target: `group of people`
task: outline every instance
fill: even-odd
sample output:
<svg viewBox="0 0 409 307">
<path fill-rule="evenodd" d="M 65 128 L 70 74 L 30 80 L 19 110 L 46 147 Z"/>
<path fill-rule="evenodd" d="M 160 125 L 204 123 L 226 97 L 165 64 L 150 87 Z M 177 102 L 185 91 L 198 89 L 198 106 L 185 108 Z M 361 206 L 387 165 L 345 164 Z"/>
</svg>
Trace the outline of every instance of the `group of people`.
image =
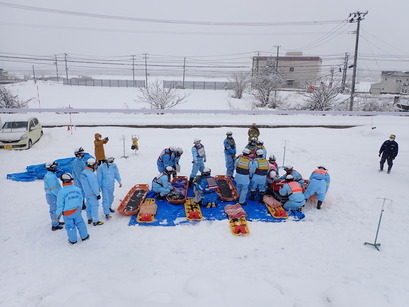
<svg viewBox="0 0 409 307">
<path fill-rule="evenodd" d="M 108 220 L 112 218 L 111 213 L 116 211 L 111 207 L 114 200 L 114 195 L 115 181 L 119 182 L 119 187 L 122 187 L 121 179 L 118 168 L 114 161 L 113 157 L 106 158 L 103 145 L 108 142 L 108 138 L 102 139 L 101 135 L 97 133 L 94 140 L 95 150 L 95 158 L 84 159 L 84 150 L 81 146 L 73 151 L 75 156 L 72 162 L 72 173 L 63 173 L 58 179 L 57 172 L 58 163 L 55 161 L 44 164 L 47 171 L 44 177 L 44 187 L 47 202 L 50 208 L 51 230 L 55 231 L 63 228 L 64 224 L 67 232 L 69 243 L 74 244 L 77 242 L 77 229 L 82 241 L 89 239 L 87 227 L 82 217 L 81 211 L 85 210 L 89 224 L 96 226 L 104 225 L 104 222 L 100 220 L 99 213 L 100 201 L 102 197 L 102 206 L 105 217 Z M 64 222 L 60 221 L 62 215 Z"/>
</svg>

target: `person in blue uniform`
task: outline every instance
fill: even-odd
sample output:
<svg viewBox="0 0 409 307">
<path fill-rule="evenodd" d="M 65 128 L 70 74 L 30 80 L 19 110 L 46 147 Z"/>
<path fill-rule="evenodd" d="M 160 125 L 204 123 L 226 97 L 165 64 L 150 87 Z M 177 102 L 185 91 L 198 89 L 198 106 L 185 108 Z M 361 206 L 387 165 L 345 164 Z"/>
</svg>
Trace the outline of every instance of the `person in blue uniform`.
<svg viewBox="0 0 409 307">
<path fill-rule="evenodd" d="M 69 173 L 63 173 L 60 178 L 63 184 L 63 187 L 58 194 L 57 199 L 57 209 L 56 213 L 59 217 L 62 215 L 65 222 L 65 227 L 67 234 L 69 243 L 73 244 L 77 243 L 77 229 L 79 234 L 82 241 L 86 241 L 90 237 L 88 233 L 87 227 L 82 217 L 81 212 L 83 200 L 83 196 L 82 191 L 78 187 L 73 184 L 73 176 Z"/>
<path fill-rule="evenodd" d="M 44 164 L 47 171 L 43 179 L 44 183 L 44 188 L 47 202 L 49 206 L 49 212 L 51 220 L 51 230 L 54 231 L 64 228 L 61 226 L 65 223 L 60 223 L 58 217 L 56 213 L 57 205 L 57 197 L 58 193 L 61 189 L 61 186 L 56 174 L 57 167 L 58 163 L 55 161 Z"/>
<path fill-rule="evenodd" d="M 233 133 L 229 130 L 226 134 L 226 137 L 224 141 L 224 150 L 226 165 L 226 175 L 233 179 L 234 179 L 234 168 L 236 153 L 236 145 L 235 141 L 233 137 Z"/>
<path fill-rule="evenodd" d="M 205 167 L 206 158 L 206 154 L 205 149 L 200 139 L 196 138 L 195 140 L 194 138 L 194 145 L 191 150 L 192 154 L 192 171 L 190 175 L 189 182 L 189 187 L 192 188 L 194 179 L 199 171 L 202 173 Z"/>
<path fill-rule="evenodd" d="M 295 181 L 293 175 L 287 175 L 285 178 L 285 183 L 279 191 L 279 194 L 284 197 L 288 197 L 288 198 L 283 205 L 283 208 L 288 211 L 293 210 L 301 211 L 303 206 L 305 205 L 305 197 L 302 191 L 302 187 L 299 182 Z"/>
<path fill-rule="evenodd" d="M 250 169 L 250 179 L 251 177 L 250 186 L 250 200 L 254 200 L 256 195 L 257 191 L 259 192 L 259 203 L 263 203 L 263 197 L 266 191 L 266 186 L 267 176 L 269 168 L 269 164 L 267 159 L 263 158 L 264 154 L 263 150 L 259 149 L 256 152 L 256 158 L 252 162 Z"/>
<path fill-rule="evenodd" d="M 309 180 L 308 187 L 304 194 L 306 200 L 314 194 L 317 194 L 317 209 L 321 209 L 321 206 L 324 200 L 330 184 L 330 176 L 327 170 L 324 166 L 318 166 L 318 168 L 311 173 Z"/>
<path fill-rule="evenodd" d="M 177 149 L 175 146 L 171 146 L 168 148 L 163 149 L 159 156 L 157 160 L 157 164 L 158 170 L 160 173 L 164 172 L 166 167 L 169 166 L 174 167 L 175 165 L 175 153 Z"/>
<path fill-rule="evenodd" d="M 169 166 L 167 166 L 164 172 L 160 173 L 158 176 L 153 179 L 152 184 L 152 190 L 156 193 L 156 197 L 160 200 L 166 198 L 166 197 L 173 189 L 173 187 L 170 181 L 170 178 L 173 172 L 173 167 Z"/>
<path fill-rule="evenodd" d="M 239 196 L 239 205 L 247 205 L 246 199 L 247 197 L 250 181 L 249 175 L 250 175 L 251 160 L 249 156 L 251 151 L 247 148 L 242 150 L 242 154 L 237 157 L 235 164 L 236 176 L 235 181 L 236 179 L 236 186 L 237 192 Z"/>
<path fill-rule="evenodd" d="M 305 184 L 305 182 L 303 179 L 301 174 L 292 167 L 294 166 L 287 165 L 283 167 L 286 173 L 282 176 L 279 178 L 285 180 L 287 175 L 292 175 L 295 181 L 297 181 L 302 186 L 306 185 Z"/>
<path fill-rule="evenodd" d="M 99 200 L 101 199 L 99 186 L 97 177 L 95 173 L 97 166 L 97 162 L 95 158 L 90 158 L 86 161 L 87 166 L 83 172 L 82 172 L 80 177 L 86 200 L 87 206 L 86 211 L 88 220 L 88 224 L 93 223 L 94 226 L 104 225 L 104 222 L 100 221 L 98 212 L 99 208 Z"/>
<path fill-rule="evenodd" d="M 206 208 L 216 207 L 216 201 L 218 196 L 217 193 L 217 183 L 215 178 L 211 176 L 211 168 L 205 167 L 200 177 L 200 180 L 195 180 L 194 190 L 195 196 L 192 200 L 200 205 L 206 206 Z"/>
<path fill-rule="evenodd" d="M 114 157 L 108 157 L 105 163 L 100 165 L 97 170 L 97 175 L 99 187 L 101 188 L 102 194 L 102 205 L 105 216 L 107 220 L 111 219 L 110 213 L 116 212 L 112 208 L 112 204 L 114 199 L 115 180 L 119 183 L 120 189 L 122 186 L 120 174 L 117 166 L 114 162 Z"/>
<path fill-rule="evenodd" d="M 82 172 L 86 167 L 86 162 L 84 158 L 84 149 L 81 147 L 74 149 L 74 153 L 75 157 L 72 162 L 72 175 L 74 179 L 74 185 L 80 188 L 83 193 L 84 198 L 84 202 L 82 208 L 83 209 L 85 209 L 85 195 L 83 191 L 81 182 L 80 177 L 80 176 Z"/>
</svg>

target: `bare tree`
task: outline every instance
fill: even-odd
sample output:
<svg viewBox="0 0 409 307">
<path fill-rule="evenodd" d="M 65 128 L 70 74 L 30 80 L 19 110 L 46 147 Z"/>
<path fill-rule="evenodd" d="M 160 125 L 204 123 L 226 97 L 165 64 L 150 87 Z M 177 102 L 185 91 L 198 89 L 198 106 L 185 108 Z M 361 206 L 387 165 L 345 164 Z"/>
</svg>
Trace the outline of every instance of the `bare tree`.
<svg viewBox="0 0 409 307">
<path fill-rule="evenodd" d="M 307 109 L 311 110 L 320 111 L 324 111 L 331 110 L 333 107 L 337 97 L 340 93 L 342 87 L 338 85 L 340 84 L 327 85 L 323 82 L 321 82 L 320 86 L 316 87 L 317 88 L 312 88 L 311 92 L 306 94 L 307 98 Z"/>
<path fill-rule="evenodd" d="M 257 102 L 256 107 L 264 107 L 275 108 L 277 107 L 277 103 L 275 95 L 273 94 L 284 82 L 284 78 L 279 72 L 273 71 L 269 69 L 265 69 L 252 77 L 251 82 L 251 93 Z"/>
<path fill-rule="evenodd" d="M 19 95 L 13 95 L 10 90 L 3 86 L 0 86 L 0 107 L 3 108 L 23 108 L 27 106 L 28 102 L 32 100 L 33 98 L 30 99 L 26 101 L 21 101 L 18 96 Z"/>
<path fill-rule="evenodd" d="M 156 81 L 147 85 L 147 87 L 139 89 L 141 95 L 139 97 L 141 101 L 150 105 L 152 109 L 168 109 L 186 101 L 187 95 L 176 89 L 176 85 L 174 84 L 167 88 L 164 87 L 162 82 L 156 79 Z"/>
<path fill-rule="evenodd" d="M 234 93 L 232 97 L 234 98 L 241 99 L 245 91 L 250 83 L 251 77 L 250 72 L 241 72 L 237 73 L 234 73 L 231 77 L 231 81 L 233 85 L 233 91 Z"/>
</svg>

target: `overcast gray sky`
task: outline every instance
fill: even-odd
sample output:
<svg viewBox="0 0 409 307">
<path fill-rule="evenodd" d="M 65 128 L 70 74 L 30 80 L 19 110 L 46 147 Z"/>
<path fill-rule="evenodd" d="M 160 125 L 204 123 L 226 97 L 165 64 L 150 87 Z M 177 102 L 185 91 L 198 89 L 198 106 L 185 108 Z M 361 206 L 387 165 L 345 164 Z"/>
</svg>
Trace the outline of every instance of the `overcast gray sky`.
<svg viewBox="0 0 409 307">
<path fill-rule="evenodd" d="M 363 71 L 372 72 L 377 75 L 382 70 L 400 69 L 409 71 L 409 42 L 407 38 L 409 2 L 402 0 L 379 1 L 375 0 L 352 0 L 334 1 L 330 0 L 286 1 L 256 0 L 208 0 L 204 1 L 166 0 L 137 1 L 133 0 L 76 0 L 64 1 L 38 0 L 34 2 L 27 0 L 0 0 L 0 32 L 2 39 L 0 50 L 0 67 L 10 68 L 17 64 L 4 59 L 4 55 L 25 55 L 48 56 L 67 54 L 71 56 L 83 56 L 129 57 L 134 54 L 137 61 L 142 61 L 145 53 L 151 59 L 157 56 L 172 56 L 176 59 L 185 57 L 221 60 L 223 55 L 238 60 L 249 59 L 259 52 L 263 55 L 276 55 L 278 45 L 281 56 L 290 51 L 301 51 L 306 55 L 319 56 L 330 66 L 341 65 L 345 53 L 349 53 L 351 62 L 354 50 L 356 23 L 345 22 L 351 12 L 368 12 L 361 24 L 359 48 L 360 55 L 358 67 Z"/>
</svg>

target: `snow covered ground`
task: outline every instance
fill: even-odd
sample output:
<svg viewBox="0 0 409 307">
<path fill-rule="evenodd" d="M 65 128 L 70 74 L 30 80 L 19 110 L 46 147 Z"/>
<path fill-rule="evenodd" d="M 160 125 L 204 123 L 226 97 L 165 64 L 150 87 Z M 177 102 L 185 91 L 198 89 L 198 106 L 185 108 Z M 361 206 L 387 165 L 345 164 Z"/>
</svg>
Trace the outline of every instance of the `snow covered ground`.
<svg viewBox="0 0 409 307">
<path fill-rule="evenodd" d="M 171 129 L 104 127 L 79 127 L 69 132 L 66 127 L 44 128 L 44 136 L 32 149 L 24 151 L 1 151 L 0 192 L 2 202 L 0 282 L 0 306 L 144 306 L 195 306 L 268 306 L 293 307 L 406 306 L 409 299 L 409 239 L 409 214 L 406 189 L 408 185 L 409 118 L 394 116 L 361 117 L 343 116 L 321 116 L 167 115 L 92 114 L 72 114 L 73 124 L 120 124 L 125 122 L 158 124 L 205 123 L 226 126 L 221 128 Z M 227 130 L 232 130 L 240 151 L 246 145 L 247 128 L 228 127 L 236 125 L 251 125 L 252 121 L 259 124 L 306 125 L 355 125 L 349 129 L 309 128 L 261 128 L 261 135 L 269 154 L 275 154 L 282 166 L 284 143 L 286 147 L 285 164 L 292 164 L 306 179 L 318 164 L 325 164 L 329 169 L 332 183 L 322 210 L 317 210 L 310 204 L 303 210 L 307 217 L 301 222 L 288 221 L 281 223 L 249 222 L 251 236 L 237 238 L 230 233 L 227 220 L 168 227 L 127 226 L 130 218 L 114 213 L 114 218 L 99 227 L 88 227 L 91 239 L 72 246 L 68 244 L 65 230 L 51 232 L 47 206 L 41 181 L 23 183 L 6 180 L 6 174 L 25 171 L 26 166 L 72 156 L 74 148 L 81 146 L 93 155 L 93 135 L 97 132 L 111 139 L 105 148 L 107 154 L 115 156 L 123 181 L 123 187 L 115 190 L 115 207 L 135 183 L 149 183 L 157 173 L 156 159 L 162 149 L 171 145 L 182 147 L 185 152 L 181 159 L 182 175 L 189 175 L 191 168 L 190 150 L 194 138 L 201 138 L 208 154 L 207 163 L 213 175 L 225 173 L 222 141 Z M 137 92 L 133 89 L 64 87 L 57 84 L 39 83 L 41 108 L 66 107 L 112 108 L 115 103 L 119 109 L 127 104 L 132 108 L 146 107 L 134 103 Z M 250 107 L 246 102 L 234 101 L 223 91 L 193 91 L 187 103 L 179 109 L 230 109 L 229 102 L 242 109 Z M 400 151 L 391 174 L 378 173 L 378 149 L 391 133 L 396 133 Z M 70 121 L 68 114 L 35 113 L 44 125 L 67 125 Z M 37 97 L 36 87 L 29 83 L 11 86 L 23 98 Z M 381 251 L 362 243 L 374 241 L 383 201 L 377 197 L 394 200 L 386 202 L 378 239 Z M 132 134 L 140 137 L 140 151 L 136 154 L 129 149 Z M 38 101 L 33 99 L 29 107 L 38 108 Z M 129 158 L 119 158 L 124 155 L 123 138 L 125 138 L 125 153 Z M 0 114 L 1 121 L 13 116 Z"/>
</svg>

